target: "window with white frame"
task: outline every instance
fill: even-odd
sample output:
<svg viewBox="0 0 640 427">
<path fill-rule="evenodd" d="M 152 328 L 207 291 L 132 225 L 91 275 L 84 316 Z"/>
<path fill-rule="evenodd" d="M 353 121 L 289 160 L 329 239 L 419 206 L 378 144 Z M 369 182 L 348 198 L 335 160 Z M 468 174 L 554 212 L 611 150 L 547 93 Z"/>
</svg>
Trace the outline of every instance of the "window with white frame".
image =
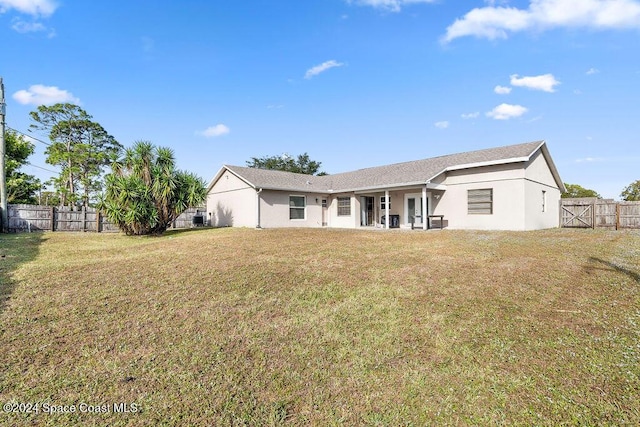
<svg viewBox="0 0 640 427">
<path fill-rule="evenodd" d="M 338 197 L 337 200 L 337 215 L 340 216 L 350 216 L 351 214 L 351 201 L 350 197 Z"/>
<path fill-rule="evenodd" d="M 293 195 L 289 197 L 289 210 L 290 220 L 303 220 L 307 217 L 305 216 L 306 210 L 306 196 L 297 196 Z"/>
<path fill-rule="evenodd" d="M 474 190 L 468 190 L 468 214 L 489 214 L 489 215 L 493 213 L 493 189 L 476 189 Z"/>
<path fill-rule="evenodd" d="M 386 205 L 387 203 L 386 198 L 387 197 L 383 196 L 381 197 L 380 198 L 380 208 L 382 211 L 386 210 Z M 391 197 L 389 197 L 388 207 L 391 209 Z"/>
</svg>

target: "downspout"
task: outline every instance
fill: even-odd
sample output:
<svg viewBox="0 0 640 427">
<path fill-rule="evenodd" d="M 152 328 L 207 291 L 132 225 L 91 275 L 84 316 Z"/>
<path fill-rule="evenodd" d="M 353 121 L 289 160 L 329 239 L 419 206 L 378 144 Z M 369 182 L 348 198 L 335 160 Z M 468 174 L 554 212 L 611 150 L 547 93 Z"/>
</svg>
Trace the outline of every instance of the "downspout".
<svg viewBox="0 0 640 427">
<path fill-rule="evenodd" d="M 260 193 L 261 193 L 263 189 L 259 188 L 260 189 L 256 189 L 256 227 L 257 229 L 261 229 L 260 210 Z"/>
</svg>

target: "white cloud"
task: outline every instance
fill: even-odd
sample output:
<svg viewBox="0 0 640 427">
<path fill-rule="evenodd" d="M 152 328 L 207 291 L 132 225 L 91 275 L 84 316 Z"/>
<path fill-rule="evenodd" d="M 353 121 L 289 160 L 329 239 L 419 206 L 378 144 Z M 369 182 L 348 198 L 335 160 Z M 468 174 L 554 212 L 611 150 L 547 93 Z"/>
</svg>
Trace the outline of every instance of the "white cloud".
<svg viewBox="0 0 640 427">
<path fill-rule="evenodd" d="M 526 76 L 520 77 L 516 74 L 510 76 L 510 82 L 512 86 L 524 87 L 535 90 L 539 90 L 547 92 L 555 92 L 554 86 L 561 84 L 552 74 L 547 74 L 536 76 Z"/>
<path fill-rule="evenodd" d="M 399 12 L 402 7 L 410 4 L 425 3 L 431 3 L 436 0 L 346 0 L 350 4 L 354 3 L 358 5 L 370 6 L 376 8 L 390 11 L 395 12 Z"/>
<path fill-rule="evenodd" d="M 509 94 L 512 90 L 512 88 L 498 85 L 494 88 L 494 92 L 497 94 Z"/>
<path fill-rule="evenodd" d="M 217 125 L 209 127 L 203 131 L 197 133 L 208 138 L 217 137 L 225 135 L 230 133 L 230 128 L 223 124 L 217 124 Z"/>
<path fill-rule="evenodd" d="M 18 19 L 13 21 L 13 24 L 11 28 L 20 33 L 26 33 L 33 32 L 46 31 L 46 27 L 42 23 L 36 22 L 26 22 L 22 20 Z"/>
<path fill-rule="evenodd" d="M 306 71 L 305 75 L 305 79 L 309 79 L 325 71 L 335 67 L 340 67 L 344 65 L 343 63 L 340 63 L 334 60 L 330 60 L 318 65 L 313 67 Z"/>
<path fill-rule="evenodd" d="M 591 68 L 585 73 L 588 75 L 592 75 L 600 73 L 601 72 L 597 69 L 595 68 Z"/>
<path fill-rule="evenodd" d="M 511 118 L 518 117 L 522 115 L 528 111 L 527 108 L 519 105 L 515 105 L 507 104 L 503 103 L 494 108 L 492 111 L 486 113 L 486 116 L 493 118 L 497 120 L 507 120 Z"/>
<path fill-rule="evenodd" d="M 470 36 L 490 39 L 507 38 L 510 33 L 528 30 L 534 30 L 541 31 L 553 28 L 625 29 L 640 28 L 640 0 L 530 0 L 529 8 L 525 9 L 519 9 L 515 7 L 495 7 L 492 2 L 488 7 L 475 8 L 449 26 L 441 41 L 447 43 L 459 37 Z"/>
<path fill-rule="evenodd" d="M 55 86 L 33 85 L 27 90 L 20 90 L 13 94 L 13 98 L 19 103 L 25 105 L 31 104 L 36 106 L 43 105 L 52 105 L 58 103 L 69 103 L 80 104 L 80 100 L 72 95 L 73 94 L 65 90 L 62 90 Z"/>
<path fill-rule="evenodd" d="M 449 127 L 450 123 L 447 121 L 441 121 L 434 123 L 434 126 L 440 129 L 445 129 Z"/>
<path fill-rule="evenodd" d="M 0 0 L 0 13 L 4 13 L 14 9 L 18 12 L 34 16 L 49 16 L 54 13 L 58 6 L 57 2 L 50 0 Z"/>
<path fill-rule="evenodd" d="M 28 22 L 23 20 L 19 18 L 15 18 L 12 20 L 12 24 L 11 28 L 17 32 L 22 34 L 26 33 L 43 32 L 47 32 L 47 37 L 52 38 L 56 36 L 56 31 L 52 28 L 48 28 L 43 24 L 39 22 Z"/>
<path fill-rule="evenodd" d="M 475 112 L 471 113 L 463 114 L 460 116 L 464 119 L 471 119 L 479 117 L 480 113 L 478 112 Z"/>
<path fill-rule="evenodd" d="M 446 35 L 442 38 L 442 42 L 447 43 L 459 37 L 467 36 L 471 35 L 489 39 L 506 38 L 507 34 L 506 30 L 514 31 L 521 31 L 529 26 L 527 13 L 514 8 L 490 7 L 472 9 L 462 18 L 457 20 L 451 25 L 447 29 Z"/>
<path fill-rule="evenodd" d="M 42 17 L 48 17 L 54 13 L 58 6 L 56 2 L 52 0 L 0 0 L 0 14 L 14 10 L 23 15 L 29 15 L 36 19 Z M 12 21 L 12 29 L 19 33 L 48 32 L 46 37 L 51 38 L 55 37 L 56 33 L 54 29 L 50 29 L 40 22 L 35 21 L 31 22 L 26 21 L 20 17 L 15 17 Z"/>
</svg>

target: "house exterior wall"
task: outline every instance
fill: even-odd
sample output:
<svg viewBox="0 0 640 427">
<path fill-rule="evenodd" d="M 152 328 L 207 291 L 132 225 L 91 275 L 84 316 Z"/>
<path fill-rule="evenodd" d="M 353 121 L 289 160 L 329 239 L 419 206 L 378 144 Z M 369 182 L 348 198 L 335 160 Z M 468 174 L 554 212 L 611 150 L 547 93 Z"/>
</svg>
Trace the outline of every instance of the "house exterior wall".
<svg viewBox="0 0 640 427">
<path fill-rule="evenodd" d="M 434 214 L 444 215 L 450 229 L 518 230 L 525 230 L 525 176 L 523 163 L 498 165 L 448 172 L 444 183 L 447 187 L 437 204 L 434 204 Z M 468 214 L 468 190 L 475 189 L 493 189 L 493 214 Z"/>
<path fill-rule="evenodd" d="M 544 156 L 541 151 L 538 151 L 527 164 L 525 170 L 525 199 L 526 203 L 525 212 L 525 229 L 530 230 L 559 227 L 559 204 L 561 193 Z"/>
<path fill-rule="evenodd" d="M 329 217 L 328 226 L 336 228 L 354 228 L 360 225 L 360 199 L 358 194 L 358 196 L 353 193 L 343 193 L 341 194 L 334 194 L 328 199 L 329 205 Z M 338 198 L 342 198 L 345 197 L 350 197 L 351 214 L 348 216 L 338 216 Z"/>
<path fill-rule="evenodd" d="M 226 170 L 214 185 L 207 194 L 207 219 L 211 221 L 211 226 L 218 227 L 225 227 L 229 226 L 242 227 L 256 227 L 256 191 L 250 186 L 230 172 Z"/>
<path fill-rule="evenodd" d="M 527 180 L 525 183 L 525 197 L 526 203 L 525 226 L 525 230 L 533 230 L 559 227 L 559 202 L 561 194 L 559 189 L 550 187 L 534 182 Z M 543 190 L 545 199 L 543 204 Z"/>
<path fill-rule="evenodd" d="M 326 195 L 314 193 L 307 193 L 292 191 L 263 190 L 260 194 L 260 227 L 267 228 L 300 227 L 322 227 L 322 206 L 321 202 L 323 198 L 327 199 Z M 305 213 L 305 219 L 290 219 L 289 196 L 304 196 L 306 200 Z"/>
</svg>

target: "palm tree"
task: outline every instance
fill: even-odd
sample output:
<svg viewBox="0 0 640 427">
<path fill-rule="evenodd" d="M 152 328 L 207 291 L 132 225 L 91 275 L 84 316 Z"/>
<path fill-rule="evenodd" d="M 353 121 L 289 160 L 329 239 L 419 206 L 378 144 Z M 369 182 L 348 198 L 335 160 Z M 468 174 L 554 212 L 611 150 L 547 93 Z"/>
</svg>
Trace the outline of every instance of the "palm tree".
<svg viewBox="0 0 640 427">
<path fill-rule="evenodd" d="M 106 192 L 99 205 L 109 219 L 128 235 L 162 234 L 180 214 L 189 207 L 201 204 L 206 196 L 206 187 L 202 179 L 192 173 L 176 170 L 172 149 L 153 146 L 150 142 L 137 141 L 132 148 L 126 149 L 124 158 L 113 163 L 111 173 L 106 176 Z"/>
</svg>

